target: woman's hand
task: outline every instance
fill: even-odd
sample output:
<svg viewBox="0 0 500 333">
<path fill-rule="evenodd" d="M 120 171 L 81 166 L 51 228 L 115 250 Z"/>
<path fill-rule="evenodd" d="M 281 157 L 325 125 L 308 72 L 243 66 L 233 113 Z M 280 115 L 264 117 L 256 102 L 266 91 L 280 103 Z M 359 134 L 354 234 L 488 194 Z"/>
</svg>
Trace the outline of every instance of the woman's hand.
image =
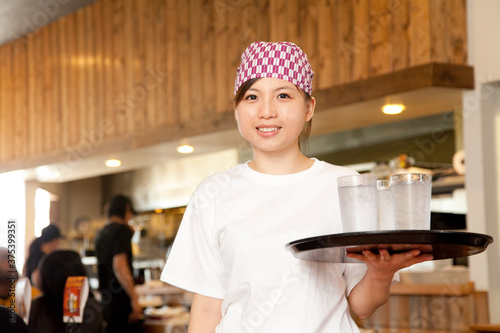
<svg viewBox="0 0 500 333">
<path fill-rule="evenodd" d="M 363 250 L 361 253 L 347 252 L 346 256 L 355 259 L 365 262 L 368 268 L 368 272 L 376 277 L 384 279 L 390 277 L 391 281 L 394 274 L 401 269 L 412 266 L 412 265 L 433 259 L 432 255 L 428 253 L 422 253 L 421 249 L 412 249 L 408 251 L 400 253 L 390 254 L 388 250 L 384 248 L 378 248 L 378 255 L 370 250 Z"/>
<path fill-rule="evenodd" d="M 419 263 L 433 259 L 432 255 L 428 253 L 422 253 L 420 249 L 414 249 L 404 252 L 392 254 L 385 248 L 380 248 L 377 254 L 369 250 L 362 250 L 361 253 L 347 252 L 347 257 L 356 259 L 364 262 L 367 266 L 367 272 L 363 278 L 353 289 L 348 297 L 351 308 L 360 318 L 367 318 L 380 306 L 387 302 L 390 296 L 390 288 L 395 273 L 399 270 L 413 265 Z"/>
</svg>

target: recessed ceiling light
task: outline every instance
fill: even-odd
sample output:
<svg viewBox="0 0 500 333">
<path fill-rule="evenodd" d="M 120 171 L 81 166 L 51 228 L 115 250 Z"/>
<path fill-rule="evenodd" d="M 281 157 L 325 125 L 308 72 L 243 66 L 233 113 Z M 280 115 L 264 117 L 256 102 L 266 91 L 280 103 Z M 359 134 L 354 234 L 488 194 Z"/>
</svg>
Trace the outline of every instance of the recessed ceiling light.
<svg viewBox="0 0 500 333">
<path fill-rule="evenodd" d="M 392 115 L 401 113 L 405 108 L 406 107 L 402 104 L 387 104 L 382 107 L 382 110 L 384 114 Z"/>
<path fill-rule="evenodd" d="M 194 147 L 189 145 L 182 145 L 178 147 L 177 150 L 179 153 L 186 154 L 192 153 L 194 151 Z"/>
<path fill-rule="evenodd" d="M 53 171 L 50 171 L 47 175 L 48 178 L 52 178 L 55 179 L 60 177 L 60 172 L 56 170 L 51 170 Z"/>
<path fill-rule="evenodd" d="M 56 168 L 49 166 L 41 166 L 36 168 L 36 174 L 39 179 L 56 179 L 60 177 L 60 172 L 58 168 Z"/>
<path fill-rule="evenodd" d="M 105 162 L 106 166 L 112 168 L 119 167 L 121 165 L 121 161 L 116 159 L 110 159 Z"/>
</svg>

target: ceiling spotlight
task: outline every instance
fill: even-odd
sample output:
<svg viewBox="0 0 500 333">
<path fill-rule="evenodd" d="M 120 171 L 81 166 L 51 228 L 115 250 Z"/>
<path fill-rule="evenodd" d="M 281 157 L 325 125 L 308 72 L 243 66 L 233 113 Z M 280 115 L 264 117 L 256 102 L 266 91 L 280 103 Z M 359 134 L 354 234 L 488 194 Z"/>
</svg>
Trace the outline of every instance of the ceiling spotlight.
<svg viewBox="0 0 500 333">
<path fill-rule="evenodd" d="M 116 159 L 110 159 L 105 162 L 106 166 L 112 168 L 119 167 L 121 165 L 121 161 Z"/>
<path fill-rule="evenodd" d="M 194 147 L 189 145 L 182 145 L 178 147 L 177 150 L 179 153 L 186 154 L 192 153 L 194 151 Z"/>
<path fill-rule="evenodd" d="M 55 179 L 59 178 L 61 174 L 60 173 L 59 168 L 47 165 L 45 166 L 41 166 L 36 168 L 36 172 L 37 178 L 43 180 L 41 181 L 48 179 Z"/>
<path fill-rule="evenodd" d="M 56 170 L 51 170 L 47 175 L 47 177 L 52 179 L 56 179 L 60 177 L 60 172 Z"/>
<path fill-rule="evenodd" d="M 405 108 L 405 106 L 401 104 L 387 104 L 382 107 L 382 110 L 384 114 L 392 115 L 401 113 Z"/>
</svg>

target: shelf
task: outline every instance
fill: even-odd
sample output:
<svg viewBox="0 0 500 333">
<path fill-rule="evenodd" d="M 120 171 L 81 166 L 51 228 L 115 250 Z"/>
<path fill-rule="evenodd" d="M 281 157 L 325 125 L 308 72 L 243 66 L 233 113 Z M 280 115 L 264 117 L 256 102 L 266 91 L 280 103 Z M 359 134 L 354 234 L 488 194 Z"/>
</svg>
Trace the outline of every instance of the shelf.
<svg viewBox="0 0 500 333">
<path fill-rule="evenodd" d="M 390 291 L 391 295 L 418 295 L 441 296 L 460 296 L 467 295 L 471 294 L 474 290 L 474 282 L 470 282 L 466 284 L 423 284 L 403 283 L 399 283 L 392 285 Z"/>
</svg>

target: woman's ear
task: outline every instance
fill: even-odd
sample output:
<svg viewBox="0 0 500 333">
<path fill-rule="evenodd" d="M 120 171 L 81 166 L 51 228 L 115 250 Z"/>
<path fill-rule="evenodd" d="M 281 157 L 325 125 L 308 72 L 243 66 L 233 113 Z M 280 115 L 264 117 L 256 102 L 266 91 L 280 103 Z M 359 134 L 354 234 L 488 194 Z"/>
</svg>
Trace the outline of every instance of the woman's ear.
<svg viewBox="0 0 500 333">
<path fill-rule="evenodd" d="M 306 118 L 305 120 L 306 122 L 311 120 L 314 114 L 316 102 L 314 97 L 311 97 L 311 98 L 307 100 L 306 105 L 307 109 L 306 114 Z"/>
</svg>

